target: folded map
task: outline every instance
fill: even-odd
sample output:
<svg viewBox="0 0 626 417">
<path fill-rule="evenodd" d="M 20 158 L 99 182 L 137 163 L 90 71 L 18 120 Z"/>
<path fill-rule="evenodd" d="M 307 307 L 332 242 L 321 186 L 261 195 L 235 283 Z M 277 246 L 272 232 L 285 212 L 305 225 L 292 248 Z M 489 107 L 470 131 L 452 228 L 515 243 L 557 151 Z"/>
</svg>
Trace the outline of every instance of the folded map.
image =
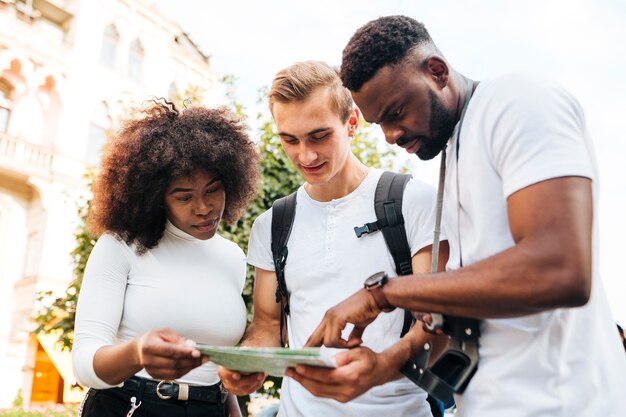
<svg viewBox="0 0 626 417">
<path fill-rule="evenodd" d="M 261 372 L 276 376 L 283 376 L 286 369 L 300 364 L 312 366 L 332 368 L 336 367 L 334 356 L 343 349 L 319 348 L 305 348 L 301 349 L 279 348 L 263 348 L 220 346 L 215 346 L 203 344 L 196 344 L 195 347 L 203 354 L 209 356 L 211 361 L 232 370 L 246 373 Z"/>
</svg>

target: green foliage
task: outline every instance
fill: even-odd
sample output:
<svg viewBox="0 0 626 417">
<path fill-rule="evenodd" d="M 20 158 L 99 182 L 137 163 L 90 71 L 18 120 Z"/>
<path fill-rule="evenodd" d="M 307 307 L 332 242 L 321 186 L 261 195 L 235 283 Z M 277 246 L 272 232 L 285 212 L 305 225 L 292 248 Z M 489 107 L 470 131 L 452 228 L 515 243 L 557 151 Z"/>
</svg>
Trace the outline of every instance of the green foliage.
<svg viewBox="0 0 626 417">
<path fill-rule="evenodd" d="M 15 407 L 20 407 L 23 405 L 23 401 L 22 388 L 19 388 L 13 401 L 12 402 L 12 406 Z"/>
<path fill-rule="evenodd" d="M 58 404 L 45 407 L 33 407 L 27 411 L 20 407 L 16 407 L 8 409 L 0 409 L 0 416 L 5 417 L 76 417 L 78 414 L 78 405 L 74 404 L 66 405 Z"/>
<path fill-rule="evenodd" d="M 203 89 L 198 86 L 189 86 L 184 92 L 180 93 L 175 93 L 171 96 L 169 98 L 174 104 L 178 110 L 184 109 L 186 105 L 193 103 L 201 103 L 203 100 L 205 92 Z"/>
<path fill-rule="evenodd" d="M 371 125 L 362 119 L 359 127 L 359 131 L 352 142 L 352 151 L 364 164 L 370 167 L 379 168 L 403 172 L 408 172 L 408 161 L 398 164 L 400 160 L 396 148 L 391 147 L 386 144 L 379 143 L 378 139 L 373 134 L 373 130 Z"/>
<path fill-rule="evenodd" d="M 225 89 L 225 96 L 227 100 L 227 104 L 226 106 L 240 118 L 245 126 L 247 126 L 246 122 L 248 118 L 246 113 L 245 108 L 236 98 L 235 78 L 232 74 L 228 74 L 223 76 L 220 80 L 220 82 Z"/>
<path fill-rule="evenodd" d="M 246 212 L 238 222 L 232 225 L 222 224 L 220 234 L 226 238 L 235 242 L 246 252 L 252 225 L 256 218 L 271 207 L 273 201 L 296 190 L 303 180 L 298 172 L 289 161 L 280 144 L 280 139 L 274 130 L 271 120 L 267 120 L 261 124 L 260 130 L 259 151 L 261 156 L 260 169 L 262 182 L 260 186 L 259 195 L 248 208 Z M 252 317 L 253 268 L 249 266 L 243 296 L 248 310 L 249 318 Z"/>
<path fill-rule="evenodd" d="M 58 342 L 64 350 L 71 349 L 77 301 L 87 260 L 96 242 L 97 238 L 87 230 L 86 223 L 91 201 L 87 196 L 82 196 L 77 205 L 79 223 L 75 232 L 75 239 L 76 245 L 71 254 L 74 267 L 73 272 L 74 277 L 63 295 L 55 298 L 51 291 L 40 292 L 37 299 L 39 307 L 35 320 L 37 327 L 34 333 L 59 333 Z M 84 176 L 90 188 L 94 178 L 94 171 L 90 169 Z"/>
</svg>

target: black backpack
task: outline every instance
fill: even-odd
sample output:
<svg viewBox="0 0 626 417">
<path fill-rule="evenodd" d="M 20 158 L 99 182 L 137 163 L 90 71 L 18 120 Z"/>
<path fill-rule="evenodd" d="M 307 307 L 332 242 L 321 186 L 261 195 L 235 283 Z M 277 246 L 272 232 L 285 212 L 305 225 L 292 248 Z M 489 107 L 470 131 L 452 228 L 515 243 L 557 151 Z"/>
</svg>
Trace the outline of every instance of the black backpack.
<svg viewBox="0 0 626 417">
<path fill-rule="evenodd" d="M 394 260 L 396 273 L 400 275 L 408 275 L 412 273 L 411 255 L 402 213 L 402 200 L 406 184 L 411 177 L 411 174 L 401 174 L 385 171 L 381 176 L 376 187 L 374 204 L 377 221 L 353 228 L 358 238 L 365 234 L 380 230 L 383 234 L 388 249 Z M 277 280 L 276 302 L 281 304 L 280 331 L 281 345 L 286 346 L 283 337 L 283 332 L 289 310 L 289 293 L 287 289 L 284 272 L 288 253 L 287 244 L 295 216 L 296 202 L 296 192 L 275 201 L 272 206 L 271 247 Z M 408 332 L 414 320 L 409 310 L 405 310 L 404 322 L 401 337 Z"/>
</svg>

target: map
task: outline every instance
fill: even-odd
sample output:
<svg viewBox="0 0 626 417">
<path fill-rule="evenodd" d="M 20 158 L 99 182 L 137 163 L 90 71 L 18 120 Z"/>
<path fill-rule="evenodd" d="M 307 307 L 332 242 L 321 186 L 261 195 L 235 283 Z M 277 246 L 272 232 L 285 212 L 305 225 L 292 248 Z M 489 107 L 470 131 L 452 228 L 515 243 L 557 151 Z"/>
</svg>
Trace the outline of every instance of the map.
<svg viewBox="0 0 626 417">
<path fill-rule="evenodd" d="M 203 354 L 209 356 L 211 361 L 226 368 L 245 373 L 261 372 L 275 376 L 283 376 L 287 367 L 294 367 L 298 364 L 331 368 L 337 367 L 333 357 L 344 349 L 318 348 L 291 349 L 287 348 L 263 348 L 220 346 L 214 346 L 203 344 L 196 344 L 195 347 Z"/>
</svg>

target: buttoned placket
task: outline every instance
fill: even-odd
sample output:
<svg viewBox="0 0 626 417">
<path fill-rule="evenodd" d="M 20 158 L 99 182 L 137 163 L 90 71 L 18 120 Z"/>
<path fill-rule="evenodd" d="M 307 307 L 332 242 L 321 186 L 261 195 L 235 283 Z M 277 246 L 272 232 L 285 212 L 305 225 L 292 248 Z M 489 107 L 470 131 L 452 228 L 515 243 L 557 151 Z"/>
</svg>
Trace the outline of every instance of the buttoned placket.
<svg viewBox="0 0 626 417">
<path fill-rule="evenodd" d="M 325 246 L 325 258 L 328 260 L 332 259 L 334 255 L 333 252 L 333 247 L 335 243 L 336 239 L 336 225 L 337 223 L 336 204 L 331 203 L 326 207 L 329 212 L 327 219 L 326 237 Z"/>
</svg>

